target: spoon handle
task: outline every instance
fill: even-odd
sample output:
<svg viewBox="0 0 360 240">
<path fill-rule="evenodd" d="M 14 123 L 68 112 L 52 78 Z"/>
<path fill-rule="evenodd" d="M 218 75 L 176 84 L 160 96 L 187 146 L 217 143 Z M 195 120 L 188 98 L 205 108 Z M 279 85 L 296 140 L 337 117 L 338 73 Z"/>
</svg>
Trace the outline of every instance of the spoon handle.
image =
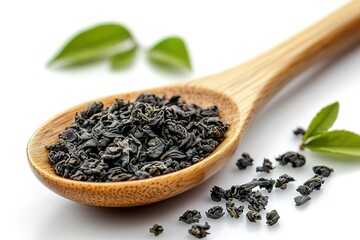
<svg viewBox="0 0 360 240">
<path fill-rule="evenodd" d="M 274 94 L 291 79 L 318 61 L 337 54 L 355 45 L 360 39 L 360 1 L 355 0 L 349 3 L 338 10 L 299 33 L 286 41 L 261 55 L 249 61 L 223 72 L 198 80 L 193 81 L 188 83 L 189 85 L 209 88 L 229 95 L 242 105 L 245 103 L 246 110 L 252 112 L 264 103 L 270 97 Z"/>
</svg>

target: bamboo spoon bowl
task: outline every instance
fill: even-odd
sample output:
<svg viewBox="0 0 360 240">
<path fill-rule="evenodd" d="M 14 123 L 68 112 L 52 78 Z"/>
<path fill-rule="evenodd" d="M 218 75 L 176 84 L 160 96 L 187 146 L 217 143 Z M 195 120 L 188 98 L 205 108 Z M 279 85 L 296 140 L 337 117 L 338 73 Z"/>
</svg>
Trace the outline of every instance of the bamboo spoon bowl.
<svg viewBox="0 0 360 240">
<path fill-rule="evenodd" d="M 74 201 L 89 205 L 111 207 L 124 207 L 144 205 L 164 200 L 177 195 L 194 187 L 206 180 L 221 169 L 232 156 L 247 127 L 258 109 L 283 86 L 295 76 L 319 60 L 333 56 L 351 47 L 360 41 L 360 1 L 353 1 L 334 13 L 278 46 L 247 62 L 223 72 L 199 79 L 185 82 L 180 84 L 133 92 L 117 94 L 96 99 L 79 104 L 53 117 L 37 129 L 29 141 L 27 148 L 28 161 L 35 176 L 47 187 L 59 195 Z M 214 105 L 218 106 L 220 117 L 224 122 L 230 124 L 225 140 L 205 159 L 187 168 L 168 174 L 142 180 L 108 183 L 86 182 L 71 180 L 56 175 L 47 158 L 48 151 L 44 147 L 56 142 L 59 134 L 74 121 L 75 113 L 82 111 L 92 101 L 102 101 L 107 107 L 117 98 L 128 100 L 135 100 L 140 93 L 152 93 L 162 96 L 180 95 L 187 103 L 194 103 L 203 107 Z"/>
</svg>

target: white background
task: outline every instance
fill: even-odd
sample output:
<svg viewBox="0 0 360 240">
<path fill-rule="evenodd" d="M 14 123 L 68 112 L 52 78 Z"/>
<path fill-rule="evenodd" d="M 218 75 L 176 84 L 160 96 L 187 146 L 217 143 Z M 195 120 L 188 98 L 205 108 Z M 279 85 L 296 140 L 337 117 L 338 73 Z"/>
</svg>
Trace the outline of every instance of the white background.
<svg viewBox="0 0 360 240">
<path fill-rule="evenodd" d="M 0 2 L 0 92 L 1 104 L 0 147 L 1 207 L 0 216 L 2 220 L 0 239 L 31 239 L 35 240 L 86 239 L 155 239 L 148 231 L 154 223 L 161 223 L 166 230 L 157 239 L 195 239 L 186 232 L 190 226 L 178 221 L 178 217 L 187 209 L 196 209 L 202 212 L 201 223 L 208 221 L 211 226 L 209 239 L 325 239 L 332 237 L 338 238 L 357 239 L 360 212 L 359 203 L 360 161 L 304 151 L 308 163 L 301 169 L 279 166 L 270 174 L 257 174 L 254 169 L 266 157 L 271 159 L 289 150 L 297 150 L 300 141 L 291 133 L 298 126 L 306 126 L 320 108 L 335 101 L 340 101 L 340 113 L 333 129 L 346 129 L 360 133 L 360 108 L 360 46 L 329 62 L 325 66 L 298 77 L 282 90 L 258 113 L 234 156 L 220 172 L 203 184 L 173 199 L 143 207 L 111 209 L 85 206 L 60 197 L 43 186 L 32 173 L 26 159 L 26 145 L 33 132 L 45 121 L 57 113 L 75 104 L 101 96 L 178 82 L 182 80 L 199 77 L 224 70 L 253 57 L 287 38 L 347 2 L 342 0 L 322 1 L 279 1 L 135 1 L 22 1 L 14 0 Z M 146 61 L 144 54 L 139 54 L 135 65 L 124 71 L 112 72 L 106 62 L 76 69 L 46 69 L 46 63 L 68 38 L 79 30 L 103 22 L 118 22 L 127 25 L 143 47 L 148 47 L 164 36 L 180 35 L 187 41 L 195 70 L 190 74 L 172 74 L 152 68 Z M 255 224 L 247 221 L 244 215 L 239 219 L 232 219 L 227 215 L 217 221 L 205 217 L 204 211 L 216 204 L 210 200 L 209 191 L 213 185 L 218 185 L 227 188 L 233 184 L 241 184 L 260 176 L 276 178 L 283 173 L 291 174 L 298 180 L 283 191 L 277 189 L 271 193 L 267 210 L 277 209 L 281 217 L 277 225 L 268 228 L 264 220 Z M 296 195 L 295 187 L 313 175 L 311 166 L 324 164 L 331 166 L 335 171 L 320 191 L 313 193 L 311 202 L 301 207 L 295 207 L 293 199 Z M 234 164 L 242 152 L 248 152 L 255 158 L 254 165 L 245 171 L 238 171 Z"/>
</svg>

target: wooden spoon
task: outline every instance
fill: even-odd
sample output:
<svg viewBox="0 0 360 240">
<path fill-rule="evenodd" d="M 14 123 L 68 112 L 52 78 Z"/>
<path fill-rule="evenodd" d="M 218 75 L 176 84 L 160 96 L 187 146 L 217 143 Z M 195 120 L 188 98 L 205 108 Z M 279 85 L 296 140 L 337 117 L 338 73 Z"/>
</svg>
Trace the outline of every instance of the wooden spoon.
<svg viewBox="0 0 360 240">
<path fill-rule="evenodd" d="M 203 182 L 220 170 L 233 154 L 250 121 L 256 112 L 268 99 L 291 79 L 315 62 L 345 50 L 360 40 L 360 1 L 352 1 L 344 7 L 273 49 L 247 62 L 226 71 L 210 76 L 176 85 L 169 86 L 127 93 L 117 94 L 88 101 L 73 107 L 53 117 L 39 128 L 30 139 L 27 148 L 27 154 L 30 166 L 38 179 L 46 186 L 58 194 L 71 200 L 90 205 L 112 207 L 125 207 L 149 204 L 169 198 L 188 190 Z M 203 107 L 211 105 L 218 105 L 221 119 L 230 125 L 226 138 L 210 156 L 200 162 L 185 169 L 169 174 L 142 180 L 111 183 L 100 183 L 76 181 L 57 176 L 54 172 L 47 158 L 47 153 L 45 146 L 55 143 L 59 133 L 74 121 L 74 115 L 87 107 L 88 102 L 101 101 L 107 106 L 117 98 L 133 100 L 141 93 L 151 93 L 168 96 L 179 95 L 189 103 L 195 103 Z"/>
</svg>

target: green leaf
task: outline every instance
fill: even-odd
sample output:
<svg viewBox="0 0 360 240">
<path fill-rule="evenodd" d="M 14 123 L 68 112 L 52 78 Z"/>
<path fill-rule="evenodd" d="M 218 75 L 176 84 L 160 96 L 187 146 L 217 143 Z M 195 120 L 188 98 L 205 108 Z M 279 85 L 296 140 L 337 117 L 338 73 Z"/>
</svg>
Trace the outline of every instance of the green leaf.
<svg viewBox="0 0 360 240">
<path fill-rule="evenodd" d="M 314 136 L 327 131 L 333 124 L 335 121 L 337 117 L 339 108 L 339 104 L 340 103 L 336 102 L 334 103 L 329 105 L 320 110 L 312 120 L 303 138 L 303 142 L 304 141 Z"/>
<path fill-rule="evenodd" d="M 120 69 L 129 66 L 133 61 L 137 48 L 135 47 L 132 48 L 124 52 L 119 53 L 111 57 L 111 65 L 112 69 Z"/>
<path fill-rule="evenodd" d="M 148 52 L 148 56 L 150 61 L 171 67 L 179 68 L 187 70 L 191 70 L 191 64 L 188 52 L 186 46 L 184 42 L 181 38 L 177 37 L 170 37 L 162 40 L 151 48 Z"/>
<path fill-rule="evenodd" d="M 49 65 L 56 63 L 60 63 L 63 65 L 73 65 L 100 59 L 119 52 L 119 47 L 128 41 L 132 41 L 135 45 L 132 35 L 125 27 L 117 24 L 104 24 L 93 27 L 78 34 L 69 41 L 50 62 Z"/>
<path fill-rule="evenodd" d="M 326 132 L 312 138 L 309 142 L 304 145 L 305 147 L 315 151 L 334 153 L 353 156 L 360 157 L 360 136 L 354 133 L 348 131 L 342 130 L 335 130 L 337 131 Z"/>
</svg>

